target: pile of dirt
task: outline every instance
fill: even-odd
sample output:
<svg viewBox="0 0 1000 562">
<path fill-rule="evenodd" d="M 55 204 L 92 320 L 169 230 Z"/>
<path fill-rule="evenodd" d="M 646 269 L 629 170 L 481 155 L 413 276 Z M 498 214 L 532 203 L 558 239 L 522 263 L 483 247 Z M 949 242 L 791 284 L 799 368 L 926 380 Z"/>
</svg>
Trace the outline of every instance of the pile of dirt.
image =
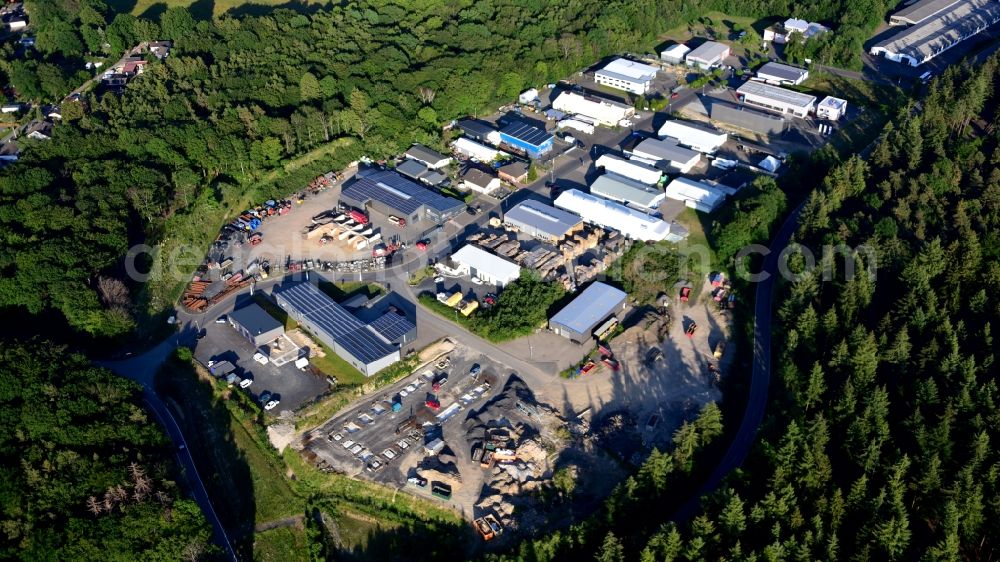
<svg viewBox="0 0 1000 562">
<path fill-rule="evenodd" d="M 626 410 L 619 410 L 607 414 L 591 426 L 599 446 L 625 460 L 631 459 L 636 452 L 642 449 L 642 442 L 639 434 L 635 417 Z"/>
<path fill-rule="evenodd" d="M 462 482 L 462 478 L 457 466 L 456 459 L 452 450 L 445 448 L 439 455 L 433 456 L 427 456 L 417 464 L 416 471 L 420 476 L 429 480 L 442 480 L 452 484 L 456 487 L 460 486 Z"/>
</svg>

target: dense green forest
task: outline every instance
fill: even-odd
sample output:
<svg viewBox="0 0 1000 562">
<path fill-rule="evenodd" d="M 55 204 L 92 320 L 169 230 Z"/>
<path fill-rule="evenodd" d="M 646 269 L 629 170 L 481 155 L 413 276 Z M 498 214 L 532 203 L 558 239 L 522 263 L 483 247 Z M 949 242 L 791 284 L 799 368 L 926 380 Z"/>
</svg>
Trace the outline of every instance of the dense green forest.
<svg viewBox="0 0 1000 562">
<path fill-rule="evenodd" d="M 141 406 L 139 386 L 92 365 L 88 359 L 41 340 L 22 345 L 5 345 L 0 352 L 0 522 L 0 558 L 7 560 L 193 560 L 212 551 L 209 526 L 195 502 L 181 498 L 175 482 L 172 448 L 159 426 Z"/>
<path fill-rule="evenodd" d="M 920 107 L 905 107 L 883 132 L 868 161 L 853 156 L 835 167 L 804 204 L 797 242 L 817 252 L 824 244 L 851 248 L 808 272 L 799 253 L 789 265 L 801 278 L 781 288 L 775 381 L 761 439 L 745 466 L 731 476 L 724 487 L 703 500 L 704 510 L 681 527 L 668 522 L 668 515 L 647 503 L 643 512 L 630 497 L 667 502 L 679 489 L 676 471 L 663 470 L 662 455 L 655 454 L 632 480 L 621 486 L 594 520 L 525 544 L 504 560 L 560 560 L 597 553 L 598 560 L 688 561 L 711 560 L 986 560 L 996 557 L 1000 535 L 1000 457 L 995 446 L 1000 417 L 992 323 L 1000 314 L 994 294 L 1000 287 L 1000 125 L 994 81 L 1000 61 L 996 56 L 980 68 L 956 67 L 934 82 Z M 856 260 L 855 276 L 847 275 L 846 254 Z M 824 265 L 837 274 L 823 277 Z"/>
</svg>

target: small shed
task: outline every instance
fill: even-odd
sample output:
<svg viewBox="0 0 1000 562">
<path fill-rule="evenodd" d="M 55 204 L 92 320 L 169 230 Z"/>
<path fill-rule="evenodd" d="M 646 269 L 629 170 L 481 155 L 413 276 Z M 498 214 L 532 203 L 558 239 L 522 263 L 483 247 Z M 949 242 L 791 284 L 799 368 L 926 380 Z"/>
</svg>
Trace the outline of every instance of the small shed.
<svg viewBox="0 0 1000 562">
<path fill-rule="evenodd" d="M 284 333 L 284 326 L 257 304 L 252 304 L 234 311 L 229 315 L 229 319 L 234 328 L 239 332 L 255 346 L 259 347 L 273 341 Z"/>
</svg>

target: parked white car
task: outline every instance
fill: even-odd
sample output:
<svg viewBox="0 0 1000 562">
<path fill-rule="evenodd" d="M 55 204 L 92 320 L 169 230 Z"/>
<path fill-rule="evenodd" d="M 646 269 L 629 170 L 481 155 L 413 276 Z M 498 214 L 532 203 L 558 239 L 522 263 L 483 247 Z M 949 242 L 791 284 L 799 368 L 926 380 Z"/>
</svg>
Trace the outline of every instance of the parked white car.
<svg viewBox="0 0 1000 562">
<path fill-rule="evenodd" d="M 240 387 L 245 389 L 252 385 L 253 380 L 248 378 L 247 379 L 243 379 L 239 384 Z"/>
<path fill-rule="evenodd" d="M 261 365 L 265 365 L 269 363 L 269 358 L 262 353 L 258 352 L 253 355 L 253 360 L 261 364 Z"/>
<path fill-rule="evenodd" d="M 438 276 L 434 278 L 434 282 L 438 283 L 442 283 L 445 282 L 445 278 L 442 276 Z"/>
<path fill-rule="evenodd" d="M 275 400 L 271 400 L 265 405 L 264 409 L 268 411 L 269 411 L 277 407 L 280 402 L 281 401 Z"/>
<path fill-rule="evenodd" d="M 476 277 L 472 277 L 471 280 L 471 282 L 475 285 L 481 285 L 484 283 L 483 282 L 480 278 Z"/>
</svg>

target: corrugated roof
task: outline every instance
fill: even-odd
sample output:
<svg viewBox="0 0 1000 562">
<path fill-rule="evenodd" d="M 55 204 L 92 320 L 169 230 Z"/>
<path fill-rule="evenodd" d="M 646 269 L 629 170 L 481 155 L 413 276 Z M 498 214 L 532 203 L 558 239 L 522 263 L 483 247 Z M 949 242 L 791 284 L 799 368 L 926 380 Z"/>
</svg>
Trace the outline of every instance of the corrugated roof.
<svg viewBox="0 0 1000 562">
<path fill-rule="evenodd" d="M 396 171 L 409 177 L 414 178 L 418 178 L 423 174 L 428 171 L 427 167 L 419 161 L 410 159 L 403 160 L 403 162 L 396 166 Z"/>
<path fill-rule="evenodd" d="M 591 193 L 616 201 L 630 202 L 646 208 L 653 208 L 665 198 L 663 192 L 657 189 L 652 188 L 642 183 L 614 173 L 607 173 L 596 178 L 590 187 Z"/>
<path fill-rule="evenodd" d="M 559 195 L 555 201 L 556 206 L 578 214 L 586 221 L 609 229 L 616 230 L 633 239 L 645 241 L 657 241 L 675 238 L 672 225 L 645 213 L 606 199 L 574 189 L 569 189 Z"/>
<path fill-rule="evenodd" d="M 804 108 L 808 107 L 816 102 L 816 97 L 814 96 L 755 81 L 747 81 L 736 90 L 738 94 L 758 96 L 786 104 L 790 106 Z"/>
<path fill-rule="evenodd" d="M 456 212 L 464 207 L 464 203 L 456 199 L 444 196 L 429 190 L 393 171 L 383 170 L 360 177 L 354 182 L 343 188 L 342 195 L 366 205 L 369 201 L 378 201 L 409 216 L 424 205 L 440 213 Z"/>
<path fill-rule="evenodd" d="M 515 120 L 500 130 L 501 134 L 506 135 L 537 147 L 552 139 L 553 136 L 544 130 L 520 121 Z"/>
<path fill-rule="evenodd" d="M 256 304 L 251 304 L 242 308 L 233 311 L 229 316 L 232 321 L 238 324 L 255 336 L 263 334 L 282 327 L 281 323 L 266 312 L 263 308 Z"/>
<path fill-rule="evenodd" d="M 756 73 L 758 77 L 764 77 L 764 75 L 786 81 L 793 82 L 797 81 L 807 74 L 807 70 L 793 66 L 772 62 L 768 62 L 761 67 Z"/>
<path fill-rule="evenodd" d="M 622 58 L 617 58 L 606 65 L 597 73 L 613 76 L 626 81 L 643 82 L 649 81 L 655 78 L 658 69 L 652 66 Z"/>
<path fill-rule="evenodd" d="M 724 44 L 712 41 L 708 41 L 689 52 L 686 56 L 686 60 L 693 60 L 697 62 L 704 62 L 708 63 L 713 62 L 729 50 L 729 46 Z"/>
<path fill-rule="evenodd" d="M 891 15 L 891 19 L 900 20 L 912 24 L 920 23 L 927 18 L 957 3 L 962 0 L 919 0 Z"/>
<path fill-rule="evenodd" d="M 581 217 L 572 213 L 565 211 L 535 200 L 527 200 L 520 203 L 505 213 L 504 220 L 521 227 L 529 226 L 554 238 L 561 238 L 582 223 Z"/>
<path fill-rule="evenodd" d="M 411 158 L 425 163 L 431 165 L 439 163 L 440 161 L 450 158 L 420 144 L 415 144 L 408 149 L 405 154 Z"/>
<path fill-rule="evenodd" d="M 490 124 L 484 121 L 473 119 L 468 119 L 457 122 L 457 126 L 464 130 L 469 134 L 473 134 L 485 136 L 492 132 L 496 131 L 496 128 Z"/>
<path fill-rule="evenodd" d="M 679 146 L 676 141 L 664 140 L 650 138 L 642 141 L 635 146 L 632 150 L 633 153 L 641 153 L 646 154 L 657 159 L 684 164 L 700 156 L 699 152 Z"/>
<path fill-rule="evenodd" d="M 490 253 L 474 245 L 466 244 L 451 256 L 453 261 L 465 264 L 479 271 L 485 272 L 488 276 L 494 279 L 505 280 L 516 279 L 520 274 L 520 267 L 515 263 Z"/>
<path fill-rule="evenodd" d="M 667 186 L 665 192 L 666 197 L 698 205 L 698 209 L 712 210 L 722 203 L 725 199 L 726 195 L 717 187 L 683 177 L 680 177 L 670 182 Z"/>
<path fill-rule="evenodd" d="M 598 324 L 614 312 L 623 302 L 627 296 L 625 292 L 600 282 L 594 282 L 550 319 L 550 323 L 555 323 L 566 327 L 578 333 L 587 334 Z"/>
<path fill-rule="evenodd" d="M 312 284 L 306 281 L 276 288 L 273 292 L 288 302 L 300 316 L 304 317 L 329 339 L 335 342 L 360 361 L 368 364 L 397 352 L 397 348 L 383 340 L 376 332 L 368 327 Z"/>
<path fill-rule="evenodd" d="M 369 327 L 389 342 L 395 342 L 417 327 L 404 316 L 395 312 L 389 311 L 370 322 Z"/>
<path fill-rule="evenodd" d="M 946 49 L 1000 21 L 1000 2 L 993 0 L 963 0 L 953 4 L 939 13 L 903 30 L 891 37 L 875 45 L 872 50 L 883 50 L 891 53 L 905 55 L 921 63 L 932 58 Z"/>
</svg>

